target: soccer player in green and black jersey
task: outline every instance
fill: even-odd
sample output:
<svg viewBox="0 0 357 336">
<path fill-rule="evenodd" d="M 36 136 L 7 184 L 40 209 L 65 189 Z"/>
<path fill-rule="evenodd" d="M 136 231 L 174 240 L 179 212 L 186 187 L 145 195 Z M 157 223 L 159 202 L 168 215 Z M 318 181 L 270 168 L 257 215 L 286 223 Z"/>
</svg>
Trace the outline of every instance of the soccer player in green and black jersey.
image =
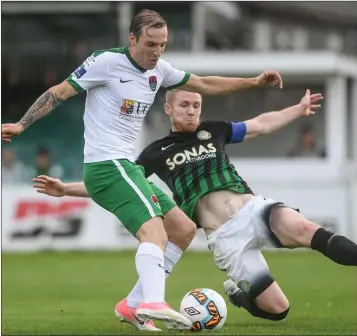
<svg viewBox="0 0 357 336">
<path fill-rule="evenodd" d="M 212 192 L 227 190 L 240 194 L 253 195 L 252 191 L 230 162 L 225 149 L 226 144 L 230 143 L 232 138 L 232 124 L 227 122 L 206 121 L 201 123 L 195 131 L 191 133 L 171 130 L 168 136 L 149 145 L 140 155 L 136 162 L 145 168 L 146 177 L 155 174 L 165 182 L 173 193 L 174 200 L 181 209 L 200 226 L 199 211 L 195 211 L 200 199 Z M 241 129 L 237 129 L 239 135 L 233 141 L 240 140 Z M 237 128 L 242 128 L 241 124 L 237 124 Z"/>
<path fill-rule="evenodd" d="M 274 280 L 260 251 L 264 247 L 307 247 L 317 250 L 332 260 L 340 264 L 357 266 L 357 245 L 345 237 L 333 234 L 306 219 L 297 211 L 279 202 L 254 195 L 252 191 L 230 162 L 224 146 L 276 131 L 300 117 L 314 114 L 316 109 L 321 106 L 316 104 L 322 99 L 321 94 L 312 94 L 307 90 L 305 95 L 298 104 L 276 112 L 265 113 L 255 118 L 241 122 L 224 122 L 208 121 L 200 123 L 202 99 L 199 94 L 180 90 L 173 90 L 168 92 L 164 111 L 171 117 L 172 128 L 167 136 L 152 143 L 141 153 L 136 162 L 144 167 L 146 176 L 156 174 L 165 182 L 173 192 L 174 199 L 183 212 L 205 231 L 210 249 L 214 254 L 214 262 L 220 269 L 225 271 L 230 279 L 225 282 L 225 291 L 234 305 L 247 309 L 253 316 L 273 320 L 282 320 L 288 315 L 289 303 L 283 292 Z M 50 195 L 54 195 L 53 189 L 61 189 L 64 195 L 75 195 L 65 185 L 58 182 L 48 185 L 43 178 L 35 181 L 41 184 L 37 188 Z M 139 301 L 140 293 L 136 286 L 127 299 L 132 302 Z M 84 186 L 78 183 L 76 187 L 85 196 Z M 163 208 L 160 195 L 158 199 L 165 216 L 168 212 Z M 187 217 L 182 213 L 182 222 Z"/>
</svg>

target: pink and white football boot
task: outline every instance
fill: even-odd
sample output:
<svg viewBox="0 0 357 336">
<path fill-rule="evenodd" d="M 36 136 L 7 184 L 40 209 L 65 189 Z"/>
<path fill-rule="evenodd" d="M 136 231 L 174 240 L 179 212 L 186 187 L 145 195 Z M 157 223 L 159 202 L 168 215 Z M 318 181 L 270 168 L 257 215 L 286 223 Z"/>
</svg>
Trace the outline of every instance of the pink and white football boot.
<svg viewBox="0 0 357 336">
<path fill-rule="evenodd" d="M 136 313 L 136 309 L 128 306 L 126 298 L 123 299 L 123 300 L 116 304 L 115 309 L 115 313 L 117 317 L 118 318 L 123 322 L 129 323 L 139 330 L 152 331 L 161 331 L 161 329 L 155 327 L 154 323 L 152 320 L 142 319 L 138 317 Z"/>
<path fill-rule="evenodd" d="M 139 319 L 144 320 L 156 320 L 163 321 L 169 329 L 180 330 L 190 330 L 192 326 L 192 322 L 185 317 L 181 314 L 175 311 L 165 302 L 144 302 L 139 305 L 136 310 L 136 314 Z"/>
</svg>

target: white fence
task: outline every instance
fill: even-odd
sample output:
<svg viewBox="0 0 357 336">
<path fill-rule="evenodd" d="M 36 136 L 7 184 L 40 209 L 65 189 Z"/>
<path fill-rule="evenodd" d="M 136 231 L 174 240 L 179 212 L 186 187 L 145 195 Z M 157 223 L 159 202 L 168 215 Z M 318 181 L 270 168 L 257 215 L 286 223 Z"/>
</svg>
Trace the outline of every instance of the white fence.
<svg viewBox="0 0 357 336">
<path fill-rule="evenodd" d="M 61 250 L 101 250 L 132 249 L 137 246 L 137 242 L 119 223 L 115 217 L 95 204 L 90 199 L 65 197 L 61 198 L 54 198 L 38 194 L 31 187 L 11 188 L 3 187 L 2 200 L 2 251 L 33 251 L 50 249 Z M 255 160 L 233 162 L 256 193 L 265 195 L 299 208 L 306 217 L 318 223 L 335 232 L 342 233 L 357 241 L 357 179 L 356 169 L 348 169 L 345 177 L 340 169 L 322 161 L 312 162 L 296 160 L 296 162 Z M 203 233 L 199 232 L 191 246 L 192 249 L 206 250 L 206 243 Z M 166 186 L 157 179 L 159 185 L 167 190 Z"/>
</svg>

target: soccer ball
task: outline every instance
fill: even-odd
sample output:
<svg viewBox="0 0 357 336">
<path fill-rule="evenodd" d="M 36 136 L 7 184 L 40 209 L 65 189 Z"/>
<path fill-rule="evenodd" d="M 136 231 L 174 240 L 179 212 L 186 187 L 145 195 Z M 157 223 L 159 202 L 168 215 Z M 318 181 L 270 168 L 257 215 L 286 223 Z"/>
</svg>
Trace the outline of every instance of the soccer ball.
<svg viewBox="0 0 357 336">
<path fill-rule="evenodd" d="M 180 312 L 192 322 L 192 331 L 209 330 L 217 330 L 222 328 L 225 322 L 227 315 L 227 306 L 222 296 L 214 290 L 206 288 L 198 288 L 192 290 L 185 295 L 181 302 Z"/>
</svg>

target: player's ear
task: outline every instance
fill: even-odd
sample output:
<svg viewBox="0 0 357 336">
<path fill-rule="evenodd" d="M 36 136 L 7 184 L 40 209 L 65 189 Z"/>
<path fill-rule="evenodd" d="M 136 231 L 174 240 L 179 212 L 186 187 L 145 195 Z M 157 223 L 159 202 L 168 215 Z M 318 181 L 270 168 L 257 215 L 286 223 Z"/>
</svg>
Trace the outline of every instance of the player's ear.
<svg viewBox="0 0 357 336">
<path fill-rule="evenodd" d="M 129 43 L 130 47 L 135 47 L 137 40 L 136 42 L 136 38 L 134 34 L 132 33 L 130 33 L 129 36 Z"/>
<path fill-rule="evenodd" d="M 170 104 L 166 103 L 165 102 L 164 109 L 165 113 L 170 116 L 171 114 L 171 108 Z"/>
</svg>

